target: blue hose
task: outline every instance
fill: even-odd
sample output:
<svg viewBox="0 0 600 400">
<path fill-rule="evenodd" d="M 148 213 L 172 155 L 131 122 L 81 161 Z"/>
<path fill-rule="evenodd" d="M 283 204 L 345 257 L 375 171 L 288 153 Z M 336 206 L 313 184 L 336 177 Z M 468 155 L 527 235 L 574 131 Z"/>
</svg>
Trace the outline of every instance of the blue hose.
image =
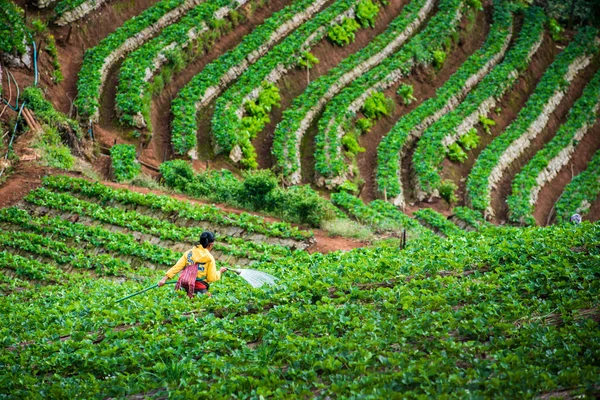
<svg viewBox="0 0 600 400">
<path fill-rule="evenodd" d="M 33 51 L 34 72 L 34 87 L 37 87 L 38 81 L 38 74 L 37 55 L 37 50 L 35 42 L 31 36 L 30 34 L 30 38 L 32 39 Z"/>
</svg>

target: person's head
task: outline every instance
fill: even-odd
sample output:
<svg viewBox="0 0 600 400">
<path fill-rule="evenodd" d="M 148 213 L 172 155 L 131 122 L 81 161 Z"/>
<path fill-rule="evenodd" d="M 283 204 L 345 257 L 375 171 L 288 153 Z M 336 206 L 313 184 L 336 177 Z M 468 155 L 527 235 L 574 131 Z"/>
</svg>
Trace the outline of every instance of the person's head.
<svg viewBox="0 0 600 400">
<path fill-rule="evenodd" d="M 209 231 L 204 231 L 201 235 L 198 244 L 202 246 L 202 247 L 210 250 L 213 246 L 215 239 L 215 237 L 213 233 Z"/>
</svg>

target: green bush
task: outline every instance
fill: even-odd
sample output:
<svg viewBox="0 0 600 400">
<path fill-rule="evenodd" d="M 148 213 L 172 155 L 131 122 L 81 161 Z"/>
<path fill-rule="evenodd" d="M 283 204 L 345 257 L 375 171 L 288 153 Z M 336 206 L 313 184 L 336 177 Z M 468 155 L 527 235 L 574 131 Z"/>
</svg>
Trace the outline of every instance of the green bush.
<svg viewBox="0 0 600 400">
<path fill-rule="evenodd" d="M 447 153 L 448 157 L 451 161 L 463 163 L 468 157 L 464 150 L 460 147 L 458 143 L 453 143 L 448 147 L 448 151 Z"/>
<path fill-rule="evenodd" d="M 110 150 L 112 165 L 112 169 L 115 180 L 119 182 L 129 181 L 136 177 L 141 171 L 141 167 L 136 158 L 136 149 L 134 145 L 126 144 L 118 144 L 113 146 Z"/>
<path fill-rule="evenodd" d="M 40 135 L 35 139 L 33 147 L 39 149 L 41 152 L 42 163 L 51 167 L 68 170 L 72 168 L 75 162 L 75 159 L 67 146 L 62 143 L 60 133 L 53 126 L 44 125 L 44 129 Z"/>
<path fill-rule="evenodd" d="M 444 180 L 440 186 L 439 191 L 441 196 L 447 203 L 451 205 L 457 202 L 457 198 L 455 192 L 459 188 L 453 181 L 449 180 Z"/>
<path fill-rule="evenodd" d="M 473 128 L 468 131 L 468 133 L 462 136 L 458 139 L 458 143 L 467 151 L 468 151 L 475 148 L 479 145 L 480 141 L 480 137 L 479 137 L 476 129 L 474 128 Z"/>
<path fill-rule="evenodd" d="M 335 44 L 340 46 L 344 46 L 354 42 L 355 38 L 355 32 L 360 28 L 360 24 L 353 19 L 349 18 L 344 18 L 341 24 L 335 24 L 331 26 L 328 32 L 328 38 Z"/>
<path fill-rule="evenodd" d="M 23 16 L 23 10 L 12 2 L 2 0 L 0 3 L 0 53 L 20 54 L 24 54 L 26 50 L 25 43 L 30 30 L 25 26 Z"/>
<path fill-rule="evenodd" d="M 356 16 L 360 24 L 363 28 L 375 26 L 375 19 L 379 11 L 379 7 L 370 0 L 361 0 L 358 4 L 356 11 Z"/>
<path fill-rule="evenodd" d="M 397 90 L 397 94 L 402 98 L 403 104 L 407 105 L 413 103 L 411 102 L 417 99 L 413 96 L 414 89 L 412 85 L 406 84 L 401 84 Z"/>
<path fill-rule="evenodd" d="M 393 100 L 386 97 L 383 93 L 379 92 L 375 92 L 367 98 L 362 108 L 362 112 L 364 113 L 366 117 L 375 120 L 380 118 L 383 116 L 387 116 L 391 114 L 393 110 Z"/>
<path fill-rule="evenodd" d="M 163 180 L 166 186 L 182 192 L 185 192 L 186 187 L 195 181 L 195 174 L 191 166 L 183 160 L 173 160 L 171 161 L 163 162 L 159 168 Z"/>
<path fill-rule="evenodd" d="M 278 180 L 271 170 L 261 170 L 257 171 L 245 172 L 243 175 L 243 189 L 241 193 L 242 197 L 252 208 L 256 209 L 265 208 L 270 209 L 274 206 L 270 204 L 269 205 L 267 200 L 268 194 L 278 186 Z"/>
</svg>

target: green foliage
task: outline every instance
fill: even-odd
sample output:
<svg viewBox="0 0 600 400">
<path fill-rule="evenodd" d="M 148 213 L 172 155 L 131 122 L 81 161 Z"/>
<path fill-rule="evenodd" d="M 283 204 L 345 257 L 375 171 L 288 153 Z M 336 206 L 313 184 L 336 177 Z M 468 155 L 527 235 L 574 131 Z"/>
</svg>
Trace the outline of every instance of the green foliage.
<svg viewBox="0 0 600 400">
<path fill-rule="evenodd" d="M 373 120 L 376 120 L 384 116 L 388 116 L 392 113 L 394 104 L 392 99 L 386 97 L 383 93 L 379 92 L 373 92 L 365 101 L 362 110 L 366 117 Z"/>
<path fill-rule="evenodd" d="M 37 18 L 31 22 L 33 32 L 37 34 L 43 34 L 47 32 L 47 25 L 41 20 Z"/>
<path fill-rule="evenodd" d="M 480 138 L 476 129 L 472 127 L 466 134 L 462 136 L 458 139 L 458 143 L 467 151 L 474 149 L 478 146 L 480 142 Z"/>
<path fill-rule="evenodd" d="M 299 174 L 301 168 L 298 139 L 303 136 L 303 120 L 315 110 L 319 111 L 323 108 L 322 99 L 330 93 L 337 94 L 333 89 L 343 75 L 353 70 L 358 66 L 376 54 L 379 53 L 419 18 L 419 12 L 424 6 L 426 0 L 415 0 L 406 4 L 401 13 L 389 24 L 384 32 L 371 41 L 363 48 L 343 60 L 336 66 L 310 83 L 306 90 L 294 99 L 291 106 L 284 110 L 282 121 L 276 126 L 272 151 L 277 161 L 277 168 L 282 171 L 285 177 Z"/>
<path fill-rule="evenodd" d="M 24 14 L 23 10 L 11 1 L 5 0 L 0 2 L 0 53 L 20 54 L 24 54 L 26 50 L 26 43 L 29 39 L 28 36 L 30 32 L 24 22 L 23 15 Z"/>
<path fill-rule="evenodd" d="M 483 10 L 483 6 L 482 5 L 481 0 L 467 0 L 467 5 L 474 10 L 478 11 L 482 11 Z"/>
<path fill-rule="evenodd" d="M 359 190 L 358 186 L 354 183 L 348 180 L 346 180 L 341 186 L 340 184 L 339 190 L 342 191 L 347 192 L 354 195 L 358 195 L 359 191 Z"/>
<path fill-rule="evenodd" d="M 445 216 L 438 212 L 437 212 L 430 208 L 421 208 L 413 213 L 418 220 L 426 226 L 447 237 L 458 236 L 462 236 L 466 233 L 448 220 Z"/>
<path fill-rule="evenodd" d="M 444 51 L 440 50 L 437 50 L 433 51 L 433 64 L 436 69 L 441 69 L 444 63 L 447 56 L 447 55 Z"/>
<path fill-rule="evenodd" d="M 444 85 L 436 90 L 436 96 L 425 100 L 421 105 L 398 121 L 379 145 L 377 151 L 377 183 L 379 194 L 383 195 L 384 187 L 389 197 L 402 196 L 402 184 L 399 178 L 401 165 L 400 154 L 405 154 L 407 145 L 415 132 L 415 127 L 426 126 L 436 115 L 441 115 L 440 110 L 447 106 L 449 101 L 462 93 L 469 79 L 495 57 L 502 55 L 503 45 L 511 33 L 513 17 L 510 3 L 502 1 L 494 1 L 493 23 L 485 42 L 482 47 L 469 57 Z"/>
<path fill-rule="evenodd" d="M 360 146 L 354 133 L 350 132 L 344 135 L 342 139 L 342 143 L 343 145 L 347 150 L 350 154 L 355 155 L 359 153 L 362 153 L 366 151 L 366 149 Z"/>
<path fill-rule="evenodd" d="M 303 68 L 311 69 L 314 66 L 320 62 L 318 58 L 311 53 L 307 51 L 302 53 L 298 61 L 298 65 Z"/>
<path fill-rule="evenodd" d="M 356 10 L 356 17 L 358 21 L 363 28 L 369 27 L 374 28 L 375 24 L 375 20 L 379 11 L 379 7 L 370 0 L 361 0 L 358 4 Z"/>
<path fill-rule="evenodd" d="M 331 42 L 339 46 L 344 46 L 354 42 L 355 38 L 355 33 L 360 27 L 360 25 L 355 19 L 345 17 L 341 24 L 335 24 L 330 27 L 328 31 L 328 37 Z"/>
<path fill-rule="evenodd" d="M 491 127 L 495 126 L 496 122 L 493 120 L 488 118 L 484 115 L 483 114 L 479 116 L 479 122 L 482 127 L 487 134 L 491 134 Z"/>
<path fill-rule="evenodd" d="M 110 150 L 112 170 L 114 177 L 117 182 L 122 182 L 129 181 L 136 177 L 141 171 L 141 166 L 137 161 L 136 149 L 134 145 L 126 144 L 118 144 L 113 146 Z"/>
<path fill-rule="evenodd" d="M 445 200 L 449 205 L 455 204 L 458 200 L 455 193 L 458 187 L 452 180 L 444 180 L 441 185 L 439 190 L 441 198 Z"/>
<path fill-rule="evenodd" d="M 413 96 L 413 93 L 414 89 L 412 85 L 402 83 L 399 87 L 397 91 L 397 93 L 401 98 L 403 102 L 403 104 L 407 105 L 413 103 L 411 102 L 417 99 Z"/>
<path fill-rule="evenodd" d="M 581 29 L 570 44 L 558 55 L 546 71 L 515 120 L 511 124 L 501 135 L 497 137 L 481 152 L 472 169 L 467 180 L 467 194 L 474 209 L 483 212 L 487 212 L 491 201 L 489 185 L 493 171 L 501 158 L 510 147 L 513 142 L 526 134 L 537 120 L 541 113 L 545 111 L 545 106 L 557 92 L 566 90 L 566 84 L 570 84 L 564 78 L 570 66 L 583 56 L 595 54 L 598 50 L 593 41 L 598 31 L 590 26 Z M 528 223 L 534 222 L 530 218 Z"/>
<path fill-rule="evenodd" d="M 33 147 L 39 149 L 41 152 L 42 163 L 48 166 L 60 169 L 69 170 L 74 166 L 75 159 L 71 153 L 69 148 L 62 143 L 60 135 L 56 128 L 46 125 L 40 134 L 34 141 Z"/>
<path fill-rule="evenodd" d="M 548 21 L 548 29 L 553 40 L 556 41 L 562 41 L 563 39 L 563 35 L 564 29 L 556 19 L 552 18 L 551 17 Z"/>
<path fill-rule="evenodd" d="M 452 143 L 447 149 L 447 157 L 452 161 L 462 163 L 468 158 L 468 156 L 458 143 Z"/>
<path fill-rule="evenodd" d="M 205 66 L 201 72 L 193 77 L 191 81 L 180 91 L 172 103 L 171 110 L 173 115 L 172 130 L 172 141 L 174 149 L 177 154 L 185 154 L 196 146 L 196 132 L 197 128 L 196 117 L 198 107 L 201 101 L 209 101 L 205 96 L 207 89 L 217 87 L 225 82 L 229 83 L 233 79 L 237 78 L 242 71 L 235 72 L 234 68 L 244 61 L 251 63 L 257 59 L 251 57 L 258 48 L 268 42 L 275 31 L 313 3 L 312 0 L 300 0 L 275 13 L 242 39 L 240 44 L 214 61 Z"/>
<path fill-rule="evenodd" d="M 240 194 L 250 204 L 256 209 L 266 208 L 268 209 L 273 208 L 273 205 L 266 205 L 269 193 L 278 187 L 278 180 L 271 170 L 261 170 L 259 171 L 244 172 L 243 177 L 243 189 Z"/>
<path fill-rule="evenodd" d="M 548 0 L 543 3 L 548 16 L 564 24 L 572 22 L 578 25 L 592 25 L 600 28 L 600 3 L 596 0 Z M 573 21 L 570 21 L 572 6 L 574 6 L 573 13 Z"/>
<path fill-rule="evenodd" d="M 359 130 L 361 133 L 365 133 L 370 131 L 370 130 L 374 124 L 374 123 L 371 119 L 367 118 L 360 118 L 356 120 L 356 126 Z M 342 144 L 344 144 L 343 141 Z"/>
<path fill-rule="evenodd" d="M 574 213 L 578 213 L 583 216 L 589 213 L 591 204 L 597 199 L 600 194 L 600 181 L 598 178 L 600 175 L 600 149 L 595 154 L 585 170 L 574 178 L 565 188 L 560 198 L 556 204 L 556 219 L 560 222 L 568 222 Z"/>
</svg>

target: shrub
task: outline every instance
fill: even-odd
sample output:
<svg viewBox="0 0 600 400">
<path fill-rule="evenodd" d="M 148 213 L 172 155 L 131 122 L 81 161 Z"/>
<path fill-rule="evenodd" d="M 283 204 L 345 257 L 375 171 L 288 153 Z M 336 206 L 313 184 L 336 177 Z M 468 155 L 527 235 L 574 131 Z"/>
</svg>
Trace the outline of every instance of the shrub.
<svg viewBox="0 0 600 400">
<path fill-rule="evenodd" d="M 195 180 L 195 174 L 191 166 L 183 160 L 174 160 L 170 161 L 164 162 L 158 167 L 161 174 L 165 185 L 174 189 L 185 192 L 185 188 Z"/>
<path fill-rule="evenodd" d="M 379 7 L 370 0 L 361 0 L 358 4 L 356 11 L 356 15 L 360 24 L 363 28 L 375 26 L 375 19 L 379 11 Z"/>
<path fill-rule="evenodd" d="M 242 197 L 252 208 L 257 209 L 263 208 L 272 209 L 272 205 L 267 202 L 267 195 L 278 186 L 278 181 L 277 179 L 271 170 L 259 170 L 259 171 L 244 172 L 243 188 L 241 192 Z"/>
<path fill-rule="evenodd" d="M 397 90 L 397 94 L 402 98 L 403 104 L 407 105 L 413 103 L 411 102 L 417 99 L 413 96 L 414 89 L 412 85 L 406 84 L 401 84 Z"/>
<path fill-rule="evenodd" d="M 124 144 L 117 144 L 112 147 L 110 151 L 112 163 L 112 169 L 115 180 L 119 182 L 129 181 L 136 177 L 141 171 L 141 167 L 136 158 L 136 150 L 134 145 Z"/>
<path fill-rule="evenodd" d="M 467 155 L 459 145 L 458 143 L 454 143 L 449 146 L 448 145 L 448 149 L 447 153 L 448 157 L 451 161 L 463 163 L 468 157 Z"/>
<path fill-rule="evenodd" d="M 345 148 L 352 154 L 355 154 L 362 153 L 366 151 L 366 149 L 360 146 L 354 134 L 352 133 L 346 133 L 342 138 L 342 143 Z"/>
<path fill-rule="evenodd" d="M 444 180 L 441 184 L 439 189 L 440 195 L 447 203 L 451 205 L 457 202 L 457 198 L 455 192 L 459 188 L 453 181 L 449 180 Z"/>
</svg>

